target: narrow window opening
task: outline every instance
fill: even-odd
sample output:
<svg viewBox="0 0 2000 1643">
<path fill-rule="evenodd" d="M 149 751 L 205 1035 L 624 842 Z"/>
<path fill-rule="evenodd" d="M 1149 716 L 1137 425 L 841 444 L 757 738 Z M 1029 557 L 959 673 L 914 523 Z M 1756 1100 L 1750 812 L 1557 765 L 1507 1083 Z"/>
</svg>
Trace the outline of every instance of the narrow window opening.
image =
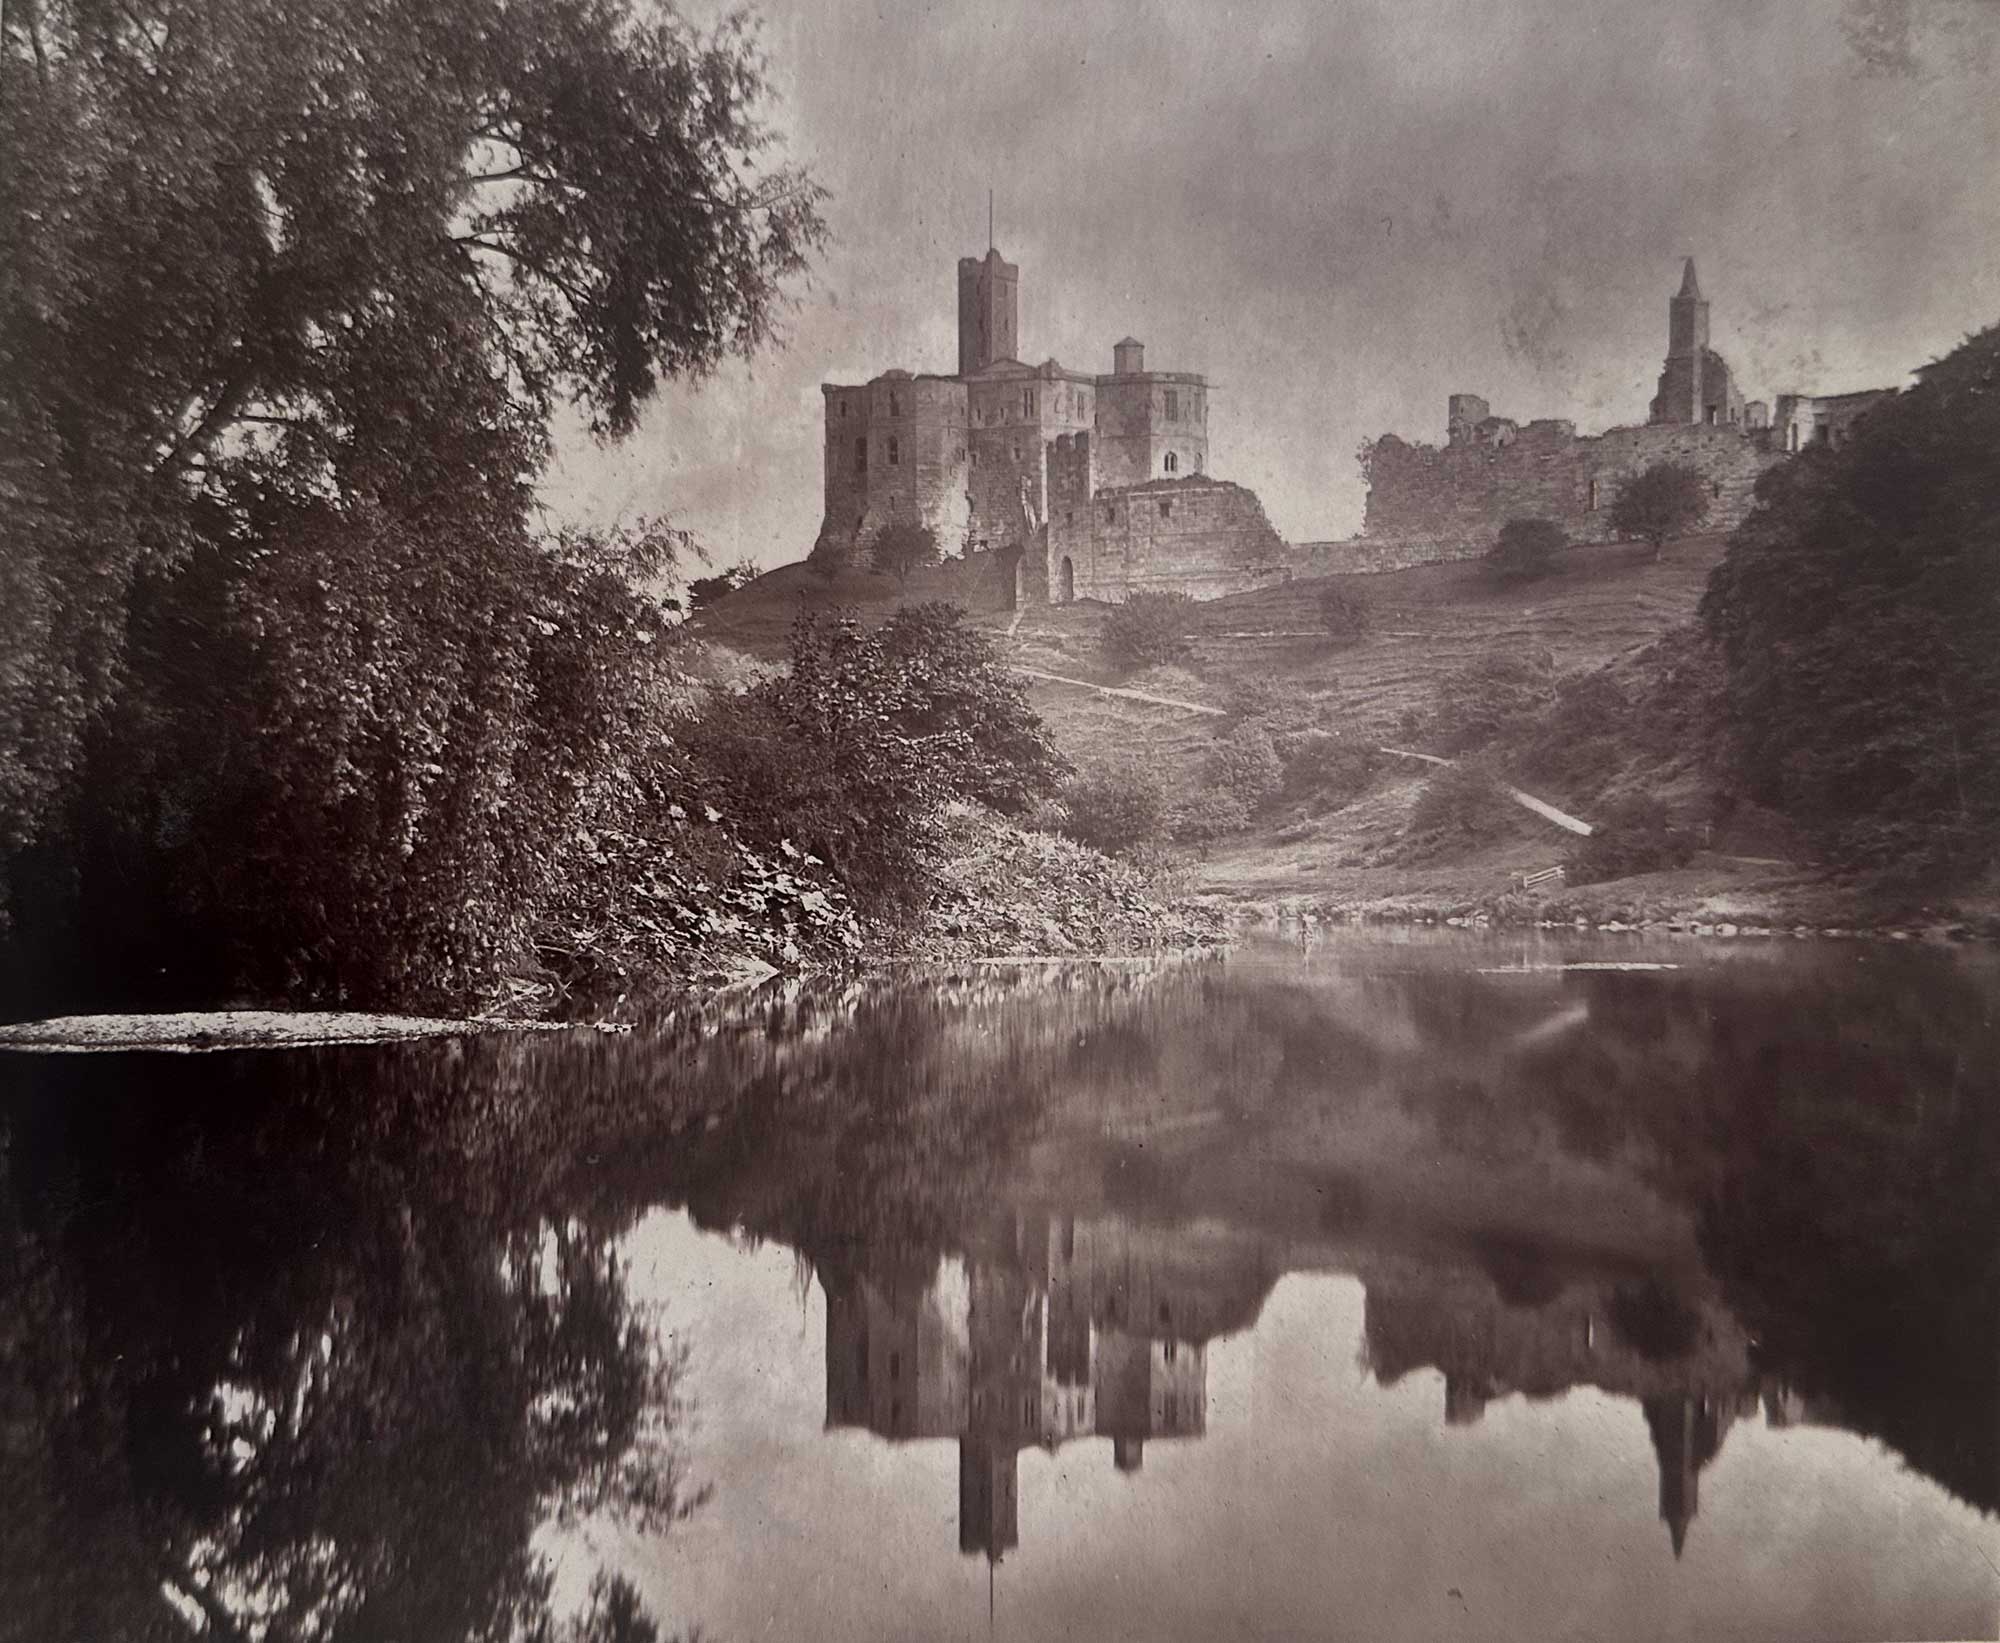
<svg viewBox="0 0 2000 1643">
<path fill-rule="evenodd" d="M 899 440 L 894 436 L 890 436 L 887 441 L 887 458 L 888 464 L 894 466 L 900 464 L 900 453 Z"/>
<path fill-rule="evenodd" d="M 859 474 L 866 474 L 868 467 L 868 454 L 866 437 L 864 436 L 855 440 L 855 471 Z"/>
<path fill-rule="evenodd" d="M 1177 453 L 1169 451 L 1164 458 L 1164 471 L 1170 475 L 1177 471 L 1178 462 Z"/>
</svg>

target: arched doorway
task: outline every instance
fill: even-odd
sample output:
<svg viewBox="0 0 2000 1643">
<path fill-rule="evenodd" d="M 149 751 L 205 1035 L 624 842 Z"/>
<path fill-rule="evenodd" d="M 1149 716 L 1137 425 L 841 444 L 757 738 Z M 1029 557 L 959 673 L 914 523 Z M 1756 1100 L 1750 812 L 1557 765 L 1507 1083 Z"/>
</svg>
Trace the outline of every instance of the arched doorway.
<svg viewBox="0 0 2000 1643">
<path fill-rule="evenodd" d="M 1058 601 L 1064 605 L 1075 600 L 1075 576 L 1073 562 L 1069 556 L 1064 556 L 1059 566 Z"/>
</svg>

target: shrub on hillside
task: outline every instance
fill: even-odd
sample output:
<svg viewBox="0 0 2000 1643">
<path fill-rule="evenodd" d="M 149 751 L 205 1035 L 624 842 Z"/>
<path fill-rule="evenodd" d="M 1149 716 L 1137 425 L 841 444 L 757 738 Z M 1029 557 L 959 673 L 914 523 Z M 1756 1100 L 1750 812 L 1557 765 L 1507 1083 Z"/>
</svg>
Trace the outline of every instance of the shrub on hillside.
<svg viewBox="0 0 2000 1643">
<path fill-rule="evenodd" d="M 1335 732 L 1323 730 L 1306 730 L 1275 737 L 1274 746 L 1283 767 L 1284 790 L 1293 797 L 1316 799 L 1332 808 L 1342 808 L 1359 796 L 1373 776 L 1383 757 L 1373 745 Z"/>
<path fill-rule="evenodd" d="M 1160 785 L 1143 771 L 1127 768 L 1106 768 L 1080 774 L 1062 793 L 1067 814 L 1063 829 L 1067 837 L 1109 853 L 1126 852 L 1144 844 L 1157 842 L 1163 835 L 1166 807 Z"/>
<path fill-rule="evenodd" d="M 1494 547 L 1484 556 L 1483 569 L 1488 580 L 1502 584 L 1540 579 L 1554 574 L 1559 568 L 1559 557 L 1570 545 L 1560 525 L 1547 518 L 1512 518 L 1503 524 Z"/>
<path fill-rule="evenodd" d="M 1338 644 L 1352 643 L 1364 635 L 1370 626 L 1371 614 L 1369 606 L 1358 594 L 1335 587 L 1322 592 L 1317 602 L 1319 621 L 1331 640 Z"/>
<path fill-rule="evenodd" d="M 1483 844 L 1517 832 L 1516 807 L 1490 772 L 1475 764 L 1459 764 L 1441 769 L 1425 783 L 1412 810 L 1407 831 L 1410 837 L 1443 847 Z"/>
<path fill-rule="evenodd" d="M 1564 680 L 1557 688 L 1555 700 L 1527 738 L 1517 764 L 1522 773 L 1552 784 L 1571 797 L 1585 797 L 1597 791 L 1638 751 L 1634 707 L 1624 688 L 1607 672 L 1601 670 Z"/>
<path fill-rule="evenodd" d="M 1579 840 L 1567 857 L 1567 877 L 1572 884 L 1592 883 L 1685 865 L 1692 857 L 1696 846 L 1692 833 L 1678 825 L 1663 802 L 1649 794 L 1636 794 L 1619 801 L 1604 814 L 1589 837 Z"/>
<path fill-rule="evenodd" d="M 1648 542 L 1657 560 L 1666 542 L 1687 534 L 1706 516 L 1710 498 L 1709 488 L 1697 470 L 1682 464 L 1656 463 L 1625 483 L 1618 492 L 1610 512 L 1611 527 L 1620 537 Z"/>
<path fill-rule="evenodd" d="M 1261 675 L 1252 675 L 1232 679 L 1226 682 L 1222 706 L 1226 715 L 1236 721 L 1254 720 L 1270 722 L 1284 710 L 1284 698 L 1268 677 Z"/>
<path fill-rule="evenodd" d="M 1099 643 L 1108 663 L 1123 671 L 1184 661 L 1192 655 L 1192 637 L 1197 621 L 1195 601 L 1183 593 L 1141 592 L 1112 607 L 1106 614 Z"/>
<path fill-rule="evenodd" d="M 1176 842 L 1193 845 L 1203 854 L 1218 840 L 1244 830 L 1249 824 L 1249 809 L 1236 794 L 1219 788 L 1210 788 L 1198 793 L 1176 808 L 1171 819 L 1170 832 Z"/>
<path fill-rule="evenodd" d="M 1443 753 L 1475 751 L 1526 726 L 1553 701 L 1552 660 L 1546 652 L 1504 653 L 1482 656 L 1446 674 L 1434 685 L 1432 713 L 1424 728 L 1427 739 Z"/>
<path fill-rule="evenodd" d="M 1216 740 L 1206 757 L 1204 770 L 1206 786 L 1231 794 L 1250 812 L 1255 812 L 1275 797 L 1283 785 L 1284 771 L 1267 727 L 1255 720 L 1244 720 Z"/>
<path fill-rule="evenodd" d="M 1017 810 L 1052 791 L 1067 767 L 1049 744 L 1014 678 L 1002 671 L 984 634 L 965 628 L 956 606 L 926 604 L 904 609 L 871 636 L 853 619 L 802 614 L 793 627 L 790 671 L 743 694 L 714 700 L 682 730 L 706 790 L 735 830 L 773 850 L 789 844 L 828 863 L 864 907 L 906 904 L 922 891 L 928 830 L 939 804 L 969 797 Z"/>
</svg>

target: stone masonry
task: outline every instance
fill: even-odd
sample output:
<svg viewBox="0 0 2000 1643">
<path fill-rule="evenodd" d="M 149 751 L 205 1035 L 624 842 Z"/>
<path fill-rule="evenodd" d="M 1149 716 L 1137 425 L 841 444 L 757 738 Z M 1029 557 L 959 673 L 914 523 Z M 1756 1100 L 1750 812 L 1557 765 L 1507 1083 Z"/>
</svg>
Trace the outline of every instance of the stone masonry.
<svg viewBox="0 0 2000 1643">
<path fill-rule="evenodd" d="M 1668 349 L 1647 423 L 1580 436 L 1571 422 L 1551 418 L 1521 423 L 1495 414 L 1478 394 L 1456 393 L 1448 399 L 1446 444 L 1434 447 L 1385 434 L 1366 447 L 1363 460 L 1369 488 L 1362 537 L 1353 542 L 1302 545 L 1301 569 L 1319 575 L 1338 570 L 1384 570 L 1483 555 L 1508 519 L 1538 517 L 1558 522 L 1575 542 L 1611 540 L 1610 509 L 1622 485 L 1653 464 L 1670 462 L 1693 468 L 1708 483 L 1710 500 L 1705 529 L 1726 530 L 1741 522 L 1752 505 L 1757 478 L 1769 467 L 1812 443 L 1840 443 L 1860 416 L 1894 389 L 1836 396 L 1778 395 L 1775 417 L 1762 401 L 1745 401 L 1725 360 L 1709 346 L 1709 309 L 1690 258 L 1679 290 L 1669 301 Z"/>
<path fill-rule="evenodd" d="M 824 513 L 815 552 L 862 553 L 893 522 L 927 526 L 946 554 L 999 555 L 1013 566 L 1016 599 L 1117 598 L 1142 587 L 1214 596 L 1279 576 L 1284 549 L 1253 493 L 1207 477 L 1209 385 L 1199 374 L 1147 370 L 1142 343 L 1128 336 L 1114 345 L 1111 372 L 1095 375 L 1068 370 L 1052 359 L 1033 367 L 1013 357 L 1019 335 L 1019 269 L 993 250 L 958 264 L 959 370 L 953 377 L 890 370 L 862 385 L 824 383 Z M 1122 494 L 1156 486 L 1172 490 L 1138 505 Z"/>
</svg>

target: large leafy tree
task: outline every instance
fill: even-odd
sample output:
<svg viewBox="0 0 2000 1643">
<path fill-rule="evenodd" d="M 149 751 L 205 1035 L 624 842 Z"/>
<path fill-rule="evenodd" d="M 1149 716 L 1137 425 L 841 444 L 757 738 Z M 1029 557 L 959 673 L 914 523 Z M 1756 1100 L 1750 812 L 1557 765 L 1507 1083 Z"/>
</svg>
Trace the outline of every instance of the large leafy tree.
<svg viewBox="0 0 2000 1643">
<path fill-rule="evenodd" d="M 699 35 L 662 7 L 619 0 L 42 0 L 5 8 L 0 63 L 0 652 L 0 853 L 59 836 L 186 842 L 276 812 L 331 840 L 358 826 L 389 849 L 372 874 L 403 924 L 425 922 L 399 861 L 417 860 L 452 805 L 462 822 L 499 797 L 455 789 L 514 703 L 535 705 L 542 762 L 506 757 L 485 767 L 528 796 L 586 789 L 617 652 L 591 653 L 580 624 L 605 612 L 591 562 L 534 540 L 532 493 L 554 404 L 573 399 L 602 436 L 627 433 L 664 375 L 698 375 L 770 337 L 790 281 L 824 234 L 817 185 L 779 156 L 766 123 L 765 64 L 745 23 Z M 190 736 L 239 774 L 286 765 L 309 728 L 324 756 L 255 792 L 190 771 L 173 747 Z M 72 842 L 55 851 L 61 871 L 89 878 L 86 848 Z M 446 855 L 455 874 L 487 846 L 469 834 Z M 521 906 L 521 885 L 500 883 L 493 897 Z M 435 587 L 403 600 L 426 563 Z"/>
<path fill-rule="evenodd" d="M 1764 476 L 1757 506 L 1735 534 L 1704 599 L 1702 616 L 1724 649 L 1729 726 L 1750 791 L 1813 831 L 1835 860 L 1922 875 L 1972 873 L 1991 862 L 2000 836 L 2000 563 L 2000 328 L 1991 328 L 1923 372 L 1918 386 L 1877 407 L 1838 450 L 1816 449 Z"/>
<path fill-rule="evenodd" d="M 1706 485 L 1698 471 L 1683 464 L 1657 462 L 1623 484 L 1614 500 L 1609 520 L 1620 537 L 1641 539 L 1650 544 L 1657 560 L 1667 542 L 1690 532 L 1706 515 L 1709 501 Z"/>
</svg>

